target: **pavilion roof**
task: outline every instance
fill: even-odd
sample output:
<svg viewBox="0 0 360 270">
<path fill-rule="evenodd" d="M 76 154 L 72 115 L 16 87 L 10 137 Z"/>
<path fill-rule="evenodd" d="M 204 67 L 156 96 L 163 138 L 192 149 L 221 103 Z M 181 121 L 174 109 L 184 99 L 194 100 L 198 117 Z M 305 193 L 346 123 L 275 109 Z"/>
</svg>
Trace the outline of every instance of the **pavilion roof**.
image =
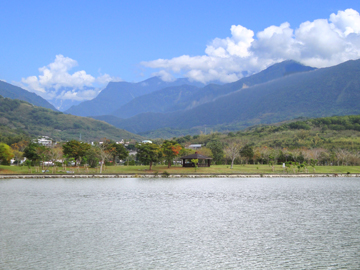
<svg viewBox="0 0 360 270">
<path fill-rule="evenodd" d="M 205 160 L 212 159 L 212 158 L 199 154 L 196 152 L 193 154 L 181 157 L 180 159 L 201 159 Z"/>
</svg>

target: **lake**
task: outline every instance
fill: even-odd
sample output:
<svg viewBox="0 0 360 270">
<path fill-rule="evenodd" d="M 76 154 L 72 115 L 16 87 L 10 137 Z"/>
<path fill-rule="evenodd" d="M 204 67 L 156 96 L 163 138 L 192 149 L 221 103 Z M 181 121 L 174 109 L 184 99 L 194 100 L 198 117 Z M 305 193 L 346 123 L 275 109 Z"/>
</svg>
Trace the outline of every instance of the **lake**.
<svg viewBox="0 0 360 270">
<path fill-rule="evenodd" d="M 0 269 L 316 269 L 360 269 L 360 178 L 240 178 L 152 179 L 136 178 L 112 179 L 13 179 L 0 181 Z"/>
</svg>

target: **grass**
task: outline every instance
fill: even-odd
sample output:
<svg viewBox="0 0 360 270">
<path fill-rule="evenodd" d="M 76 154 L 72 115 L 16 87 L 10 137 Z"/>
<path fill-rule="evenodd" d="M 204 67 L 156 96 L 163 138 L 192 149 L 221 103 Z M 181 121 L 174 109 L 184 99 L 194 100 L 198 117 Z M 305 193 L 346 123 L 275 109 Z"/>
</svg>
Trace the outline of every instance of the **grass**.
<svg viewBox="0 0 360 270">
<path fill-rule="evenodd" d="M 201 167 L 196 170 L 196 173 L 203 174 L 286 174 L 281 165 L 276 165 L 273 172 L 272 167 L 265 165 L 234 165 L 234 169 L 230 169 L 230 165 L 213 165 L 210 167 Z M 146 173 L 157 174 L 164 173 L 165 171 L 171 174 L 191 174 L 195 173 L 195 168 L 183 168 L 179 166 L 172 166 L 170 169 L 163 165 L 155 165 L 150 172 L 149 170 L 149 166 L 106 166 L 103 170 L 103 174 L 141 174 Z M 360 166 L 315 166 L 316 173 L 327 173 L 331 174 L 336 173 L 360 173 Z M 35 174 L 42 173 L 41 168 L 32 167 L 29 169 L 24 166 L 0 166 L 0 174 Z M 52 167 L 49 166 L 47 174 L 51 174 L 55 173 L 60 174 L 64 174 L 68 171 L 76 173 L 87 174 L 92 174 L 99 173 L 99 168 L 94 169 L 90 167 L 87 171 L 84 167 L 67 167 L 65 171 L 62 167 L 57 167 L 55 172 Z M 313 173 L 313 168 L 308 166 L 308 173 Z M 292 174 L 294 170 L 290 169 L 288 173 Z M 302 170 L 300 173 L 304 173 Z"/>
</svg>

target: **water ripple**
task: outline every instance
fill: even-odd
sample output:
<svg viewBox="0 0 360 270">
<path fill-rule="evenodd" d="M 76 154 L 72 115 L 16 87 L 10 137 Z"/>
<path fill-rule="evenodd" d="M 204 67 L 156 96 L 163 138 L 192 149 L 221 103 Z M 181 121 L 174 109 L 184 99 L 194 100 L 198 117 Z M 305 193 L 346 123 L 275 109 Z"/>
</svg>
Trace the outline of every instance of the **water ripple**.
<svg viewBox="0 0 360 270">
<path fill-rule="evenodd" d="M 360 269 L 360 182 L 357 178 L 295 179 L 212 179 L 70 179 L 8 180 L 0 181 L 0 269 L 6 269 Z"/>
</svg>

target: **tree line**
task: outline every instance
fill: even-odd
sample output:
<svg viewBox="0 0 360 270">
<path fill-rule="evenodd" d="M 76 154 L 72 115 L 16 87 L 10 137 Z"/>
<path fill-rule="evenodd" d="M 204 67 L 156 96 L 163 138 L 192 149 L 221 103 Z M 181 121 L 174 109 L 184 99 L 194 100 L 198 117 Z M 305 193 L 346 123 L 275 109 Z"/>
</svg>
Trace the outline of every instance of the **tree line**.
<svg viewBox="0 0 360 270">
<path fill-rule="evenodd" d="M 16 163 L 19 164 L 21 159 L 26 158 L 25 165 L 30 166 L 41 165 L 44 169 L 46 161 L 52 164 L 60 166 L 64 165 L 75 165 L 73 166 L 84 165 L 93 168 L 100 166 L 100 173 L 102 172 L 104 163 L 110 165 L 115 164 L 119 161 L 129 160 L 129 150 L 136 150 L 137 153 L 135 159 L 143 164 L 149 165 L 150 171 L 154 163 L 165 162 L 170 168 L 174 159 L 181 154 L 187 153 L 187 149 L 185 149 L 175 141 L 171 140 L 164 141 L 161 145 L 150 143 L 137 143 L 126 147 L 122 144 L 117 144 L 116 142 L 106 139 L 100 141 L 93 144 L 74 140 L 59 144 L 50 147 L 42 145 L 32 141 L 26 141 L 22 140 L 12 144 L 10 146 L 4 143 L 0 143 L 0 162 L 4 165 L 10 165 L 10 160 L 14 158 Z"/>
<path fill-rule="evenodd" d="M 26 158 L 26 165 L 31 166 L 42 164 L 43 167 L 46 162 L 50 162 L 55 165 L 85 165 L 94 168 L 99 166 L 101 173 L 104 164 L 110 165 L 115 164 L 120 160 L 125 161 L 125 165 L 134 165 L 138 163 L 149 166 L 150 171 L 153 165 L 161 163 L 165 164 L 169 167 L 182 156 L 194 153 L 195 150 L 184 148 L 189 143 L 180 143 L 176 140 L 159 140 L 154 143 L 137 143 L 126 147 L 111 140 L 104 139 L 100 142 L 91 144 L 74 140 L 48 147 L 39 144 L 31 141 L 21 140 L 8 146 L 6 143 L 0 143 L 0 162 L 4 165 L 9 165 L 11 159 L 15 159 L 18 164 L 22 158 Z M 203 147 L 196 151 L 201 154 L 212 158 L 212 164 L 230 164 L 232 169 L 234 164 L 267 164 L 271 166 L 278 164 L 297 164 L 297 166 L 306 165 L 335 165 L 356 166 L 360 165 L 360 151 L 337 148 L 328 149 L 322 148 L 309 148 L 305 147 L 295 148 L 261 146 L 257 146 L 252 143 L 237 137 L 228 136 L 226 141 L 222 141 L 216 138 L 205 143 Z M 133 157 L 129 157 L 129 150 L 136 150 L 137 154 Z M 196 134 L 195 139 L 199 138 Z"/>
</svg>

